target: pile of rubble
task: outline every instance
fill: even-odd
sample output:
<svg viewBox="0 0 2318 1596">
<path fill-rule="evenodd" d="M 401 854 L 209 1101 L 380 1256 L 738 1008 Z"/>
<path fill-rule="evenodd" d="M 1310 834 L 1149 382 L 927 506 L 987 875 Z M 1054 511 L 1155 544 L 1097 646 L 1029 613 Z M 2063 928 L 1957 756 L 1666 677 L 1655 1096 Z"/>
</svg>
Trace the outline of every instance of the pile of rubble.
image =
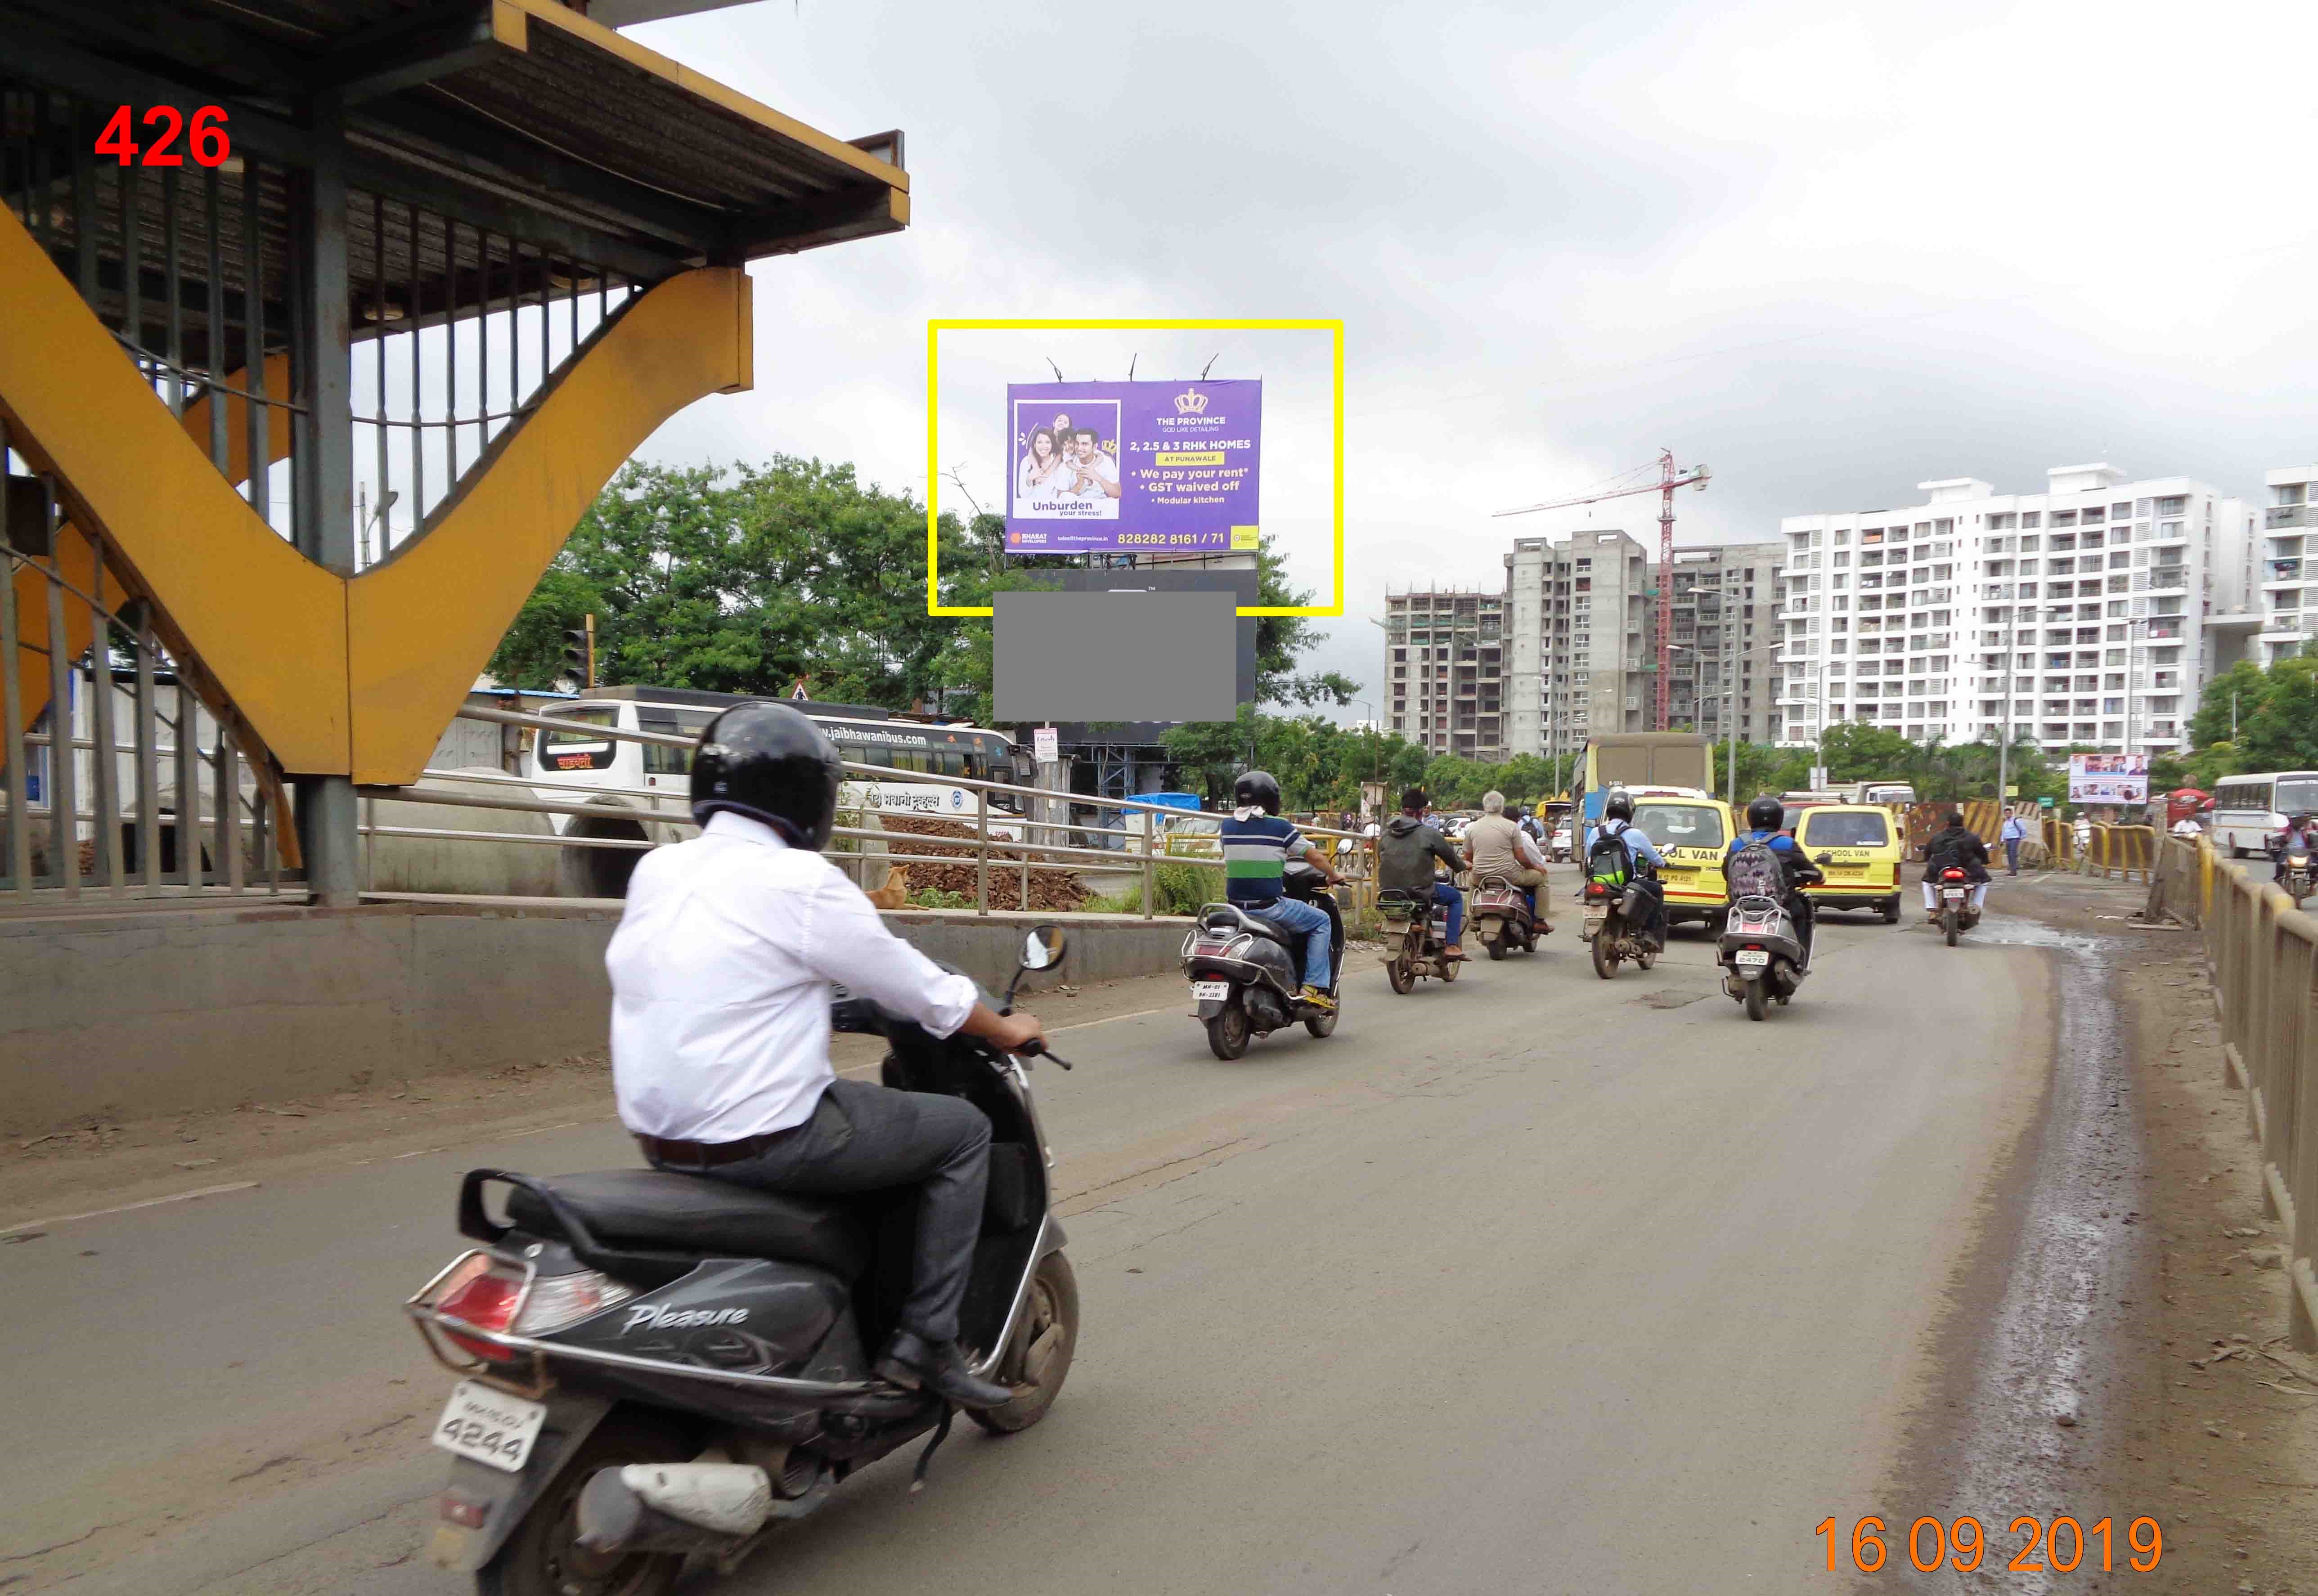
<svg viewBox="0 0 2318 1596">
<path fill-rule="evenodd" d="M 974 828 L 959 822 L 929 817 L 887 812 L 878 817 L 885 831 L 909 834 L 913 840 L 894 839 L 888 845 L 893 852 L 954 856 L 965 861 L 957 865 L 939 865 L 916 861 L 907 865 L 907 885 L 912 895 L 928 890 L 961 895 L 969 906 L 975 900 L 976 874 Z M 1021 902 L 1021 849 L 993 846 L 990 853 L 988 906 L 993 910 L 1073 911 L 1079 909 L 1091 895 L 1074 873 L 1035 867 L 1029 874 L 1029 903 Z M 961 846 L 950 846 L 930 838 L 963 838 Z"/>
</svg>

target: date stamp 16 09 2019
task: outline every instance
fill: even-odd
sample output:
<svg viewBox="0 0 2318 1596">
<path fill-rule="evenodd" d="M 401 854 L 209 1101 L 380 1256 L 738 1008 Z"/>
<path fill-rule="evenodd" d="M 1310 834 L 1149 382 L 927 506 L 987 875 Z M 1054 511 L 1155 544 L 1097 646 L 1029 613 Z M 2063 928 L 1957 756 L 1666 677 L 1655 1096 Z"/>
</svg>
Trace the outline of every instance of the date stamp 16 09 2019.
<svg viewBox="0 0 2318 1596">
<path fill-rule="evenodd" d="M 2155 1570 L 2162 1556 L 2162 1532 L 2152 1516 L 2130 1520 L 2119 1544 L 2112 1518 L 2105 1516 L 2088 1525 L 2067 1514 L 2046 1520 L 2027 1514 L 2013 1518 L 2000 1535 L 2017 1538 L 2017 1546 L 1990 1545 L 1991 1532 L 1976 1518 L 1966 1514 L 1946 1521 L 1932 1516 L 1917 1517 L 1908 1527 L 1902 1546 L 1909 1565 L 1927 1574 L 1945 1565 L 1964 1573 L 1981 1569 L 2016 1573 L 2113 1572 L 2120 1567 L 2144 1574 Z M 1885 1568 L 1891 1557 L 1885 1519 L 1868 1515 L 1853 1522 L 1846 1547 L 1850 1568 L 1871 1574 Z M 1832 1515 L 1813 1528 L 1826 1542 L 1825 1570 L 1837 1573 L 1846 1551 L 1837 1520 Z"/>
</svg>

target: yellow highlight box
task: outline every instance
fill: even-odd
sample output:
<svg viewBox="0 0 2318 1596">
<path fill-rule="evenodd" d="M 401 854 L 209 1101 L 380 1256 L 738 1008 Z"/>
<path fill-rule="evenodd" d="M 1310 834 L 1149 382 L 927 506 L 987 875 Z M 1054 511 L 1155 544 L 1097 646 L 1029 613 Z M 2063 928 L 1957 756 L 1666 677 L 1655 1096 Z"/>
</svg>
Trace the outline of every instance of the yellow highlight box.
<svg viewBox="0 0 2318 1596">
<path fill-rule="evenodd" d="M 1159 465 L 1223 465 L 1226 457 L 1222 451 L 1189 453 L 1181 452 L 1155 453 L 1152 458 L 1154 463 Z"/>
<path fill-rule="evenodd" d="M 942 331 L 1156 330 L 1177 331 L 1325 331 L 1331 334 L 1333 467 L 1333 598 L 1327 605 L 1241 605 L 1235 613 L 1242 616 L 1339 617 L 1343 614 L 1343 324 L 1340 319 L 1264 318 L 1218 320 L 1142 319 L 965 318 L 928 320 L 927 610 L 930 616 L 991 616 L 990 605 L 948 605 L 939 603 L 939 480 L 938 345 Z M 1258 529 L 1253 525 L 1231 527 L 1232 551 L 1253 551 L 1258 547 Z M 1162 463 L 1221 463 L 1221 455 L 1162 457 Z"/>
</svg>

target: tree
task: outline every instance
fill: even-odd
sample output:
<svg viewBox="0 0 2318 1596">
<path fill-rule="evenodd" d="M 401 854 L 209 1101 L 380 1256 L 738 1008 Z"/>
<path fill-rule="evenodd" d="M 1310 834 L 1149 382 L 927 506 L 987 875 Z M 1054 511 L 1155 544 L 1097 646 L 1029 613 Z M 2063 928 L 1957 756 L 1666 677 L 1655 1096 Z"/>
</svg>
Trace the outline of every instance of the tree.
<svg viewBox="0 0 2318 1596">
<path fill-rule="evenodd" d="M 2188 740 L 2194 749 L 2233 740 L 2243 723 L 2260 708 L 2271 687 L 2270 677 L 2255 662 L 2242 659 L 2208 682 L 2201 695 L 2199 706 L 2188 721 Z"/>
<path fill-rule="evenodd" d="M 850 467 L 777 455 L 764 466 L 678 468 L 630 464 L 588 510 L 504 638 L 490 668 L 503 683 L 546 686 L 558 673 L 562 631 L 595 614 L 599 681 L 783 696 L 800 677 L 813 696 L 903 708 L 917 699 L 938 702 L 969 672 L 969 650 L 956 622 L 925 613 L 925 511 L 912 498 L 858 484 Z M 952 602 L 984 602 L 989 579 L 969 532 L 948 516 L 941 522 L 945 596 Z"/>
<path fill-rule="evenodd" d="M 2250 716 L 2242 715 L 2241 741 L 2250 770 L 2278 770 L 2318 767 L 2318 658 L 2288 658 L 2269 667 L 2261 701 Z"/>
</svg>

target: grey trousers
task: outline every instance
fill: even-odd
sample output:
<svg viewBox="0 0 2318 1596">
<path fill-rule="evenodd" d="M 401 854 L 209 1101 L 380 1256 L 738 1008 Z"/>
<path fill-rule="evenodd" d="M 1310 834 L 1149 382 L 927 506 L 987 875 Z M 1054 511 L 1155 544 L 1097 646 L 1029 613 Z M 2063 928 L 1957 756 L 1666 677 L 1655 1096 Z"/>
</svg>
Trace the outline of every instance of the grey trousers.
<svg viewBox="0 0 2318 1596">
<path fill-rule="evenodd" d="M 809 1120 L 784 1133 L 755 1157 L 694 1173 L 761 1189 L 806 1195 L 840 1195 L 914 1185 L 919 1192 L 912 1289 L 901 1313 L 901 1328 L 930 1342 L 954 1341 L 982 1219 L 992 1131 L 987 1116 L 964 1099 L 942 1094 L 908 1092 L 839 1078 L 829 1083 Z"/>
</svg>

